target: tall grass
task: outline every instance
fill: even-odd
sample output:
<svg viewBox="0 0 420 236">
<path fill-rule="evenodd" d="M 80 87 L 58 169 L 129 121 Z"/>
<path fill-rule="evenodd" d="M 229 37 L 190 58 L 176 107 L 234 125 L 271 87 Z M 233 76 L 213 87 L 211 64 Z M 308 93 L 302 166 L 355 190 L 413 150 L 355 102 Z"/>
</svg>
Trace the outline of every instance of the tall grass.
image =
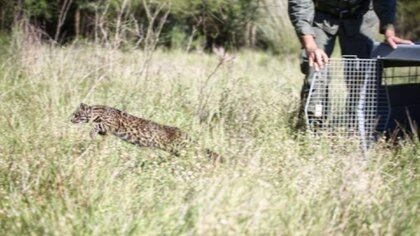
<svg viewBox="0 0 420 236">
<path fill-rule="evenodd" d="M 208 54 L 158 51 L 150 58 L 141 51 L 120 51 L 89 45 L 79 45 L 60 47 L 16 41 L 0 58 L 0 235 L 32 234 L 37 235 L 189 234 L 197 235 L 280 234 L 323 234 L 399 234 L 414 235 L 419 231 L 418 206 L 419 187 L 418 176 L 419 143 L 407 143 L 395 150 L 387 148 L 384 143 L 378 143 L 365 158 L 357 149 L 357 143 L 350 140 L 314 140 L 291 129 L 290 123 L 296 108 L 301 77 L 296 56 L 268 56 L 262 53 L 244 52 L 237 54 L 235 59 L 225 63 L 209 78 L 219 62 L 217 56 Z M 90 140 L 88 126 L 76 126 L 69 123 L 69 116 L 80 102 L 113 106 L 145 118 L 182 128 L 203 145 L 221 153 L 228 161 L 216 168 L 204 158 L 191 152 L 183 157 L 177 158 L 156 150 L 140 149 L 112 137 Z"/>
</svg>

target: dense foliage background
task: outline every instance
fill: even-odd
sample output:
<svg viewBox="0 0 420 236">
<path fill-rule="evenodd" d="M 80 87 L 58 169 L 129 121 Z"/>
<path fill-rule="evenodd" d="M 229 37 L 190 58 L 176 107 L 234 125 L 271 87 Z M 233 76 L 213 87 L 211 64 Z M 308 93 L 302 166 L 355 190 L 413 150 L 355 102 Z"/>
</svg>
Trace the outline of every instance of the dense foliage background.
<svg viewBox="0 0 420 236">
<path fill-rule="evenodd" d="M 298 47 L 287 16 L 287 0 L 281 0 L 164 0 L 20 0 L 14 1 L 0 0 L 0 28 L 4 31 L 10 31 L 13 25 L 24 19 L 44 32 L 44 37 L 52 39 L 60 43 L 64 43 L 79 39 L 92 39 L 119 46 L 128 42 L 143 46 L 147 45 L 147 37 L 158 37 L 158 44 L 168 47 L 184 48 L 188 50 L 205 48 L 209 49 L 216 45 L 228 48 L 240 48 L 245 47 L 267 49 L 276 52 L 288 52 L 296 50 Z M 418 23 L 420 16 L 420 2 L 416 0 L 399 0 L 398 5 L 398 29 L 402 35 L 415 40 L 420 38 L 420 27 Z"/>
</svg>

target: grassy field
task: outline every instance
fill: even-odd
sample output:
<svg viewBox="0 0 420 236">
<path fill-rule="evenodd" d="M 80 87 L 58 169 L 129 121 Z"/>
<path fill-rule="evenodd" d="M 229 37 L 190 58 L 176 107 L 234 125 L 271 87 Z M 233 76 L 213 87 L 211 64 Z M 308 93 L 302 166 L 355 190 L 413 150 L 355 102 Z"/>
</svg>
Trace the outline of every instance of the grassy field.
<svg viewBox="0 0 420 236">
<path fill-rule="evenodd" d="M 219 64 L 219 58 L 215 55 L 177 51 L 158 51 L 152 54 L 139 51 L 120 51 L 87 45 L 62 47 L 16 42 L 2 49 L 0 71 L 0 235 L 156 235 L 160 234 L 217 235 L 338 235 L 342 234 L 361 235 L 414 235 L 419 233 L 419 200 L 420 190 L 418 175 L 420 143 L 407 142 L 392 150 L 381 142 L 371 149 L 366 158 L 357 150 L 357 143 L 345 139 L 332 141 L 321 139 L 315 142 L 307 135 L 293 131 L 291 124 L 298 102 L 298 94 L 302 76 L 299 71 L 297 56 L 273 56 L 258 52 L 243 52 L 235 54 L 235 59 Z M 80 102 L 113 106 L 138 116 L 181 128 L 205 146 L 222 154 L 228 161 L 216 168 L 204 157 L 190 152 L 179 159 L 157 150 L 140 149 L 113 137 L 90 139 L 88 126 L 72 125 L 68 118 Z"/>
</svg>

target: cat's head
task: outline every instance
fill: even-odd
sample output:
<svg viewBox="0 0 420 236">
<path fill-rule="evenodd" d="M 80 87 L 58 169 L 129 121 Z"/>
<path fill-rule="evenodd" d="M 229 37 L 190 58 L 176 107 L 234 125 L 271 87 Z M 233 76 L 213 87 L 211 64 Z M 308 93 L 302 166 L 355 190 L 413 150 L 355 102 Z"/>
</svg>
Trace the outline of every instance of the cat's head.
<svg viewBox="0 0 420 236">
<path fill-rule="evenodd" d="M 71 118 L 71 122 L 74 123 L 88 123 L 91 117 L 91 108 L 90 106 L 83 103 L 82 102 L 73 114 L 72 114 Z"/>
</svg>

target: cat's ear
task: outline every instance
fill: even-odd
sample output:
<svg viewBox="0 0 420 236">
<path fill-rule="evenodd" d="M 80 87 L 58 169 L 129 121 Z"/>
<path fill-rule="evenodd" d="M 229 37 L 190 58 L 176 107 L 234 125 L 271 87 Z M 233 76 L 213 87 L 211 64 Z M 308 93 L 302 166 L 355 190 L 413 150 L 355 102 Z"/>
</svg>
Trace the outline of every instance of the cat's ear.
<svg viewBox="0 0 420 236">
<path fill-rule="evenodd" d="M 84 103 L 80 103 L 80 107 L 79 105 L 80 109 L 84 110 L 88 108 L 89 106 L 88 105 Z"/>
</svg>

